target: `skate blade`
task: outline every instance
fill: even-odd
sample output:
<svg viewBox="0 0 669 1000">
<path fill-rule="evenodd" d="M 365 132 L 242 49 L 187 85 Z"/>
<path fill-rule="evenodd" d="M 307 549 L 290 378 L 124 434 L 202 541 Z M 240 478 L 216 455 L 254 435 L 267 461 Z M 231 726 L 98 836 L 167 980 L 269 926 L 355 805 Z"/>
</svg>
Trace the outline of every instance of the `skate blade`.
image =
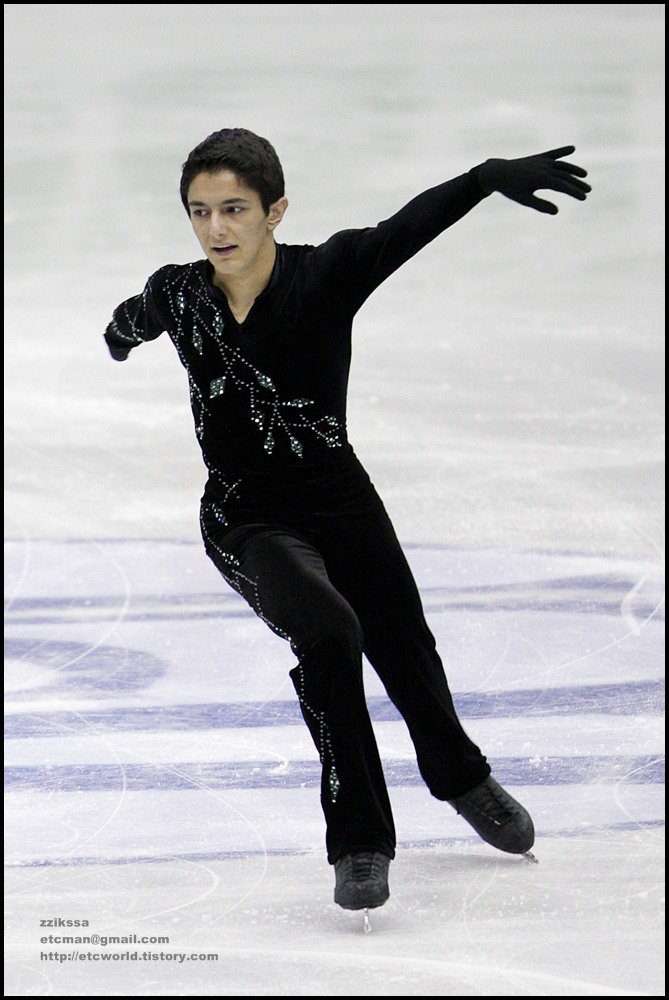
<svg viewBox="0 0 669 1000">
<path fill-rule="evenodd" d="M 363 933 L 366 935 L 371 933 L 372 929 L 369 917 L 369 912 L 368 908 L 363 908 Z"/>
<path fill-rule="evenodd" d="M 522 857 L 529 863 L 534 864 L 538 864 L 539 862 L 538 858 L 530 851 L 528 851 L 523 853 Z"/>
</svg>

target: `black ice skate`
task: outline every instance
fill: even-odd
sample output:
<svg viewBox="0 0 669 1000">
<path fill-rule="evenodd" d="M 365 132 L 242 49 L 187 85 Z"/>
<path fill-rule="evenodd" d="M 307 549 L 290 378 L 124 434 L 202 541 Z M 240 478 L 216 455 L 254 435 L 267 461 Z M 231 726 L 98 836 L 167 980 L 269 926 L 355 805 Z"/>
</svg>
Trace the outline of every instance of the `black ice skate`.
<svg viewBox="0 0 669 1000">
<path fill-rule="evenodd" d="M 527 810 L 508 794 L 492 777 L 488 777 L 485 781 L 469 792 L 449 801 L 450 805 L 469 822 L 483 840 L 501 851 L 514 854 L 521 854 L 531 861 L 537 861 L 531 852 L 534 842 L 534 828 L 532 820 Z"/>
<path fill-rule="evenodd" d="M 334 901 L 343 908 L 351 910 L 366 910 L 382 906 L 389 898 L 388 874 L 390 859 L 384 854 L 373 851 L 365 851 L 343 856 L 334 864 L 336 881 Z"/>
</svg>

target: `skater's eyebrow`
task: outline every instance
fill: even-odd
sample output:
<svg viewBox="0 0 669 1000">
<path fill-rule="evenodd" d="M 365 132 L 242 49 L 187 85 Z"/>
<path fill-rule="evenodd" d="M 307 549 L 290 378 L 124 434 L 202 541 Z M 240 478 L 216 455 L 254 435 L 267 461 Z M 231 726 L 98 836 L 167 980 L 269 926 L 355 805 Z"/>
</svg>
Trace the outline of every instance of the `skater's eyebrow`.
<svg viewBox="0 0 669 1000">
<path fill-rule="evenodd" d="M 236 197 L 223 200 L 223 201 L 218 204 L 224 205 L 247 204 L 251 203 L 248 200 L 241 197 Z M 208 203 L 198 200 L 189 200 L 189 205 L 206 207 Z"/>
</svg>

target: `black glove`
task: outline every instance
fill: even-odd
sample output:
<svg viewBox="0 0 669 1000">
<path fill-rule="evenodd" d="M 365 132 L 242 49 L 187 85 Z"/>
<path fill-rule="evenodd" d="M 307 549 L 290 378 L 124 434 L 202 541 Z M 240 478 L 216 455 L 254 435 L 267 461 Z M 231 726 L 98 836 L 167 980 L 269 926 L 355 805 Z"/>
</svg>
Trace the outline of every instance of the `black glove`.
<svg viewBox="0 0 669 1000">
<path fill-rule="evenodd" d="M 534 192 L 540 188 L 561 192 L 584 202 L 591 187 L 579 178 L 587 176 L 587 171 L 577 165 L 561 161 L 561 157 L 574 153 L 575 147 L 567 146 L 519 159 L 489 159 L 479 166 L 477 176 L 478 182 L 487 195 L 496 191 L 521 204 L 551 215 L 557 214 L 559 208 L 551 202 L 535 197 Z"/>
<path fill-rule="evenodd" d="M 124 343 L 116 336 L 109 326 L 104 335 L 110 354 L 113 360 L 118 361 L 122 361 L 126 360 L 132 347 Z"/>
</svg>

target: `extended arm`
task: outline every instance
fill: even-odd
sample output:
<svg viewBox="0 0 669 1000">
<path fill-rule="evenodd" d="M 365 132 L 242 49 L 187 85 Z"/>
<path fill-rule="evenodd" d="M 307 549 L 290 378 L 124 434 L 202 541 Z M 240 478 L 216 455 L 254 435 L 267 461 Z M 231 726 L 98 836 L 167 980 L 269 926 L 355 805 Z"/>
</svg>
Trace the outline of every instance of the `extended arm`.
<svg viewBox="0 0 669 1000">
<path fill-rule="evenodd" d="M 535 196 L 535 191 L 541 189 L 555 190 L 582 201 L 591 189 L 581 178 L 588 174 L 582 167 L 560 160 L 575 150 L 572 145 L 514 160 L 490 159 L 471 169 L 468 173 L 441 184 L 417 196 L 392 217 L 369 229 L 348 231 L 336 235 L 333 240 L 349 245 L 339 273 L 338 291 L 350 305 L 351 312 L 355 312 L 375 288 L 414 254 L 463 217 L 489 195 L 496 191 L 521 204 L 547 214 L 556 214 L 558 210 L 552 203 Z"/>
</svg>

